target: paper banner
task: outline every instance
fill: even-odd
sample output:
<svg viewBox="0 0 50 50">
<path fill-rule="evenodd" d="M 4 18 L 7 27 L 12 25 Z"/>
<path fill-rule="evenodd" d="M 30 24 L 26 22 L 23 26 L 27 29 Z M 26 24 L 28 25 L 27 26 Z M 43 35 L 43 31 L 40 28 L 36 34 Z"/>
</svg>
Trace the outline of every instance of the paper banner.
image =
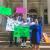
<svg viewBox="0 0 50 50">
<path fill-rule="evenodd" d="M 29 31 L 29 26 L 26 26 L 24 27 L 20 25 L 19 26 L 15 26 L 14 31 L 14 37 L 30 37 L 30 32 L 29 34 L 30 29 Z M 25 30 L 25 31 L 24 32 L 24 30 Z"/>
<path fill-rule="evenodd" d="M 0 14 L 3 15 L 9 16 L 12 15 L 12 9 L 10 8 L 5 8 L 7 7 L 0 6 Z"/>
<path fill-rule="evenodd" d="M 16 13 L 21 13 L 22 14 L 26 12 L 26 8 L 22 7 L 17 7 L 16 9 Z"/>
</svg>

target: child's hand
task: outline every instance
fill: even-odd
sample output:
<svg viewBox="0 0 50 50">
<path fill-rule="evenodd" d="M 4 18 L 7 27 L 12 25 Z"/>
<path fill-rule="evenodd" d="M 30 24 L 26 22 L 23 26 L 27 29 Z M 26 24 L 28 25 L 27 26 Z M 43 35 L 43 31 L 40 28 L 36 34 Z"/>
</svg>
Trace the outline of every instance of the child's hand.
<svg viewBox="0 0 50 50">
<path fill-rule="evenodd" d="M 22 42 L 22 39 L 21 39 L 18 41 Z"/>
</svg>

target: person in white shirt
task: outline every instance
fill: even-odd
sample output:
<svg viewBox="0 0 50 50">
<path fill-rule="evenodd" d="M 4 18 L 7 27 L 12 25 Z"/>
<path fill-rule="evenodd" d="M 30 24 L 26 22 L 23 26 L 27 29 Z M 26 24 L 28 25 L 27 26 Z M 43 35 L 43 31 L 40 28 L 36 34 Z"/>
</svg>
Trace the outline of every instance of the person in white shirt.
<svg viewBox="0 0 50 50">
<path fill-rule="evenodd" d="M 29 24 L 31 21 L 31 19 L 28 13 L 26 20 Z"/>
<path fill-rule="evenodd" d="M 24 35 L 21 37 L 22 40 L 21 47 L 26 47 L 26 43 L 27 37 L 25 35 L 28 34 L 23 32 L 22 34 Z M 22 26 L 25 28 L 28 24 L 28 23 L 24 18 L 23 21 Z"/>
<path fill-rule="evenodd" d="M 14 26 L 13 22 L 14 24 L 14 22 L 12 17 L 7 17 L 7 19 L 6 30 L 9 35 L 10 38 L 9 39 L 10 41 L 9 46 L 12 46 L 13 38 Z"/>
<path fill-rule="evenodd" d="M 6 30 L 9 35 L 9 41 L 10 39 L 9 46 L 11 47 L 13 43 L 13 38 L 14 28 L 14 24 L 16 20 L 16 15 L 18 14 L 14 13 L 12 16 L 8 17 L 7 18 Z"/>
<path fill-rule="evenodd" d="M 14 31 L 14 27 L 12 26 L 14 26 L 13 22 L 13 18 L 8 17 L 7 19 L 6 30 L 7 31 Z"/>
<path fill-rule="evenodd" d="M 15 30 L 16 29 L 17 29 L 18 26 L 22 24 L 22 23 L 23 22 L 18 20 L 18 16 L 16 15 L 14 16 L 13 17 L 14 23 L 14 36 L 15 44 L 18 48 L 18 45 L 19 41 L 18 43 L 19 36 L 16 35 L 18 35 L 17 30 Z"/>
</svg>

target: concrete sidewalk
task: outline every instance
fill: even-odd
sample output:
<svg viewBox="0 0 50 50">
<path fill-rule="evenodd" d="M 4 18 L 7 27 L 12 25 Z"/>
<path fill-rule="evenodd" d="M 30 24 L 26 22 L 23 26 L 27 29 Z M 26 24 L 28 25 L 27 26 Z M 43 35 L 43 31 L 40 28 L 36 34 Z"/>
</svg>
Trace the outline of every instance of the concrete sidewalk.
<svg viewBox="0 0 50 50">
<path fill-rule="evenodd" d="M 0 50 L 32 50 L 32 48 L 22 48 L 18 47 L 18 48 L 15 46 L 10 47 L 7 45 L 3 46 L 5 45 L 1 46 L 0 45 Z M 50 46 L 40 46 L 40 50 L 50 50 Z"/>
</svg>

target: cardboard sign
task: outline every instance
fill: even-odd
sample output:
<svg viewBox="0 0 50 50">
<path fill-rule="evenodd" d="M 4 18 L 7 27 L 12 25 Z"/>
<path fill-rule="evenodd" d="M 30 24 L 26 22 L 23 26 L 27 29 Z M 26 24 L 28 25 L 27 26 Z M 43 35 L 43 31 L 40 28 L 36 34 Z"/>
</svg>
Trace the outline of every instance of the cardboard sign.
<svg viewBox="0 0 50 50">
<path fill-rule="evenodd" d="M 30 32 L 29 34 L 30 29 L 29 31 L 29 26 L 26 26 L 24 27 L 20 25 L 19 26 L 15 26 L 14 35 L 14 37 L 30 37 Z"/>
<path fill-rule="evenodd" d="M 11 8 L 7 8 L 2 6 L 0 6 L 0 14 L 3 15 L 8 16 L 12 15 L 12 9 Z"/>
<path fill-rule="evenodd" d="M 22 14 L 26 12 L 26 8 L 22 7 L 17 7 L 16 9 L 16 13 L 21 13 Z"/>
</svg>

